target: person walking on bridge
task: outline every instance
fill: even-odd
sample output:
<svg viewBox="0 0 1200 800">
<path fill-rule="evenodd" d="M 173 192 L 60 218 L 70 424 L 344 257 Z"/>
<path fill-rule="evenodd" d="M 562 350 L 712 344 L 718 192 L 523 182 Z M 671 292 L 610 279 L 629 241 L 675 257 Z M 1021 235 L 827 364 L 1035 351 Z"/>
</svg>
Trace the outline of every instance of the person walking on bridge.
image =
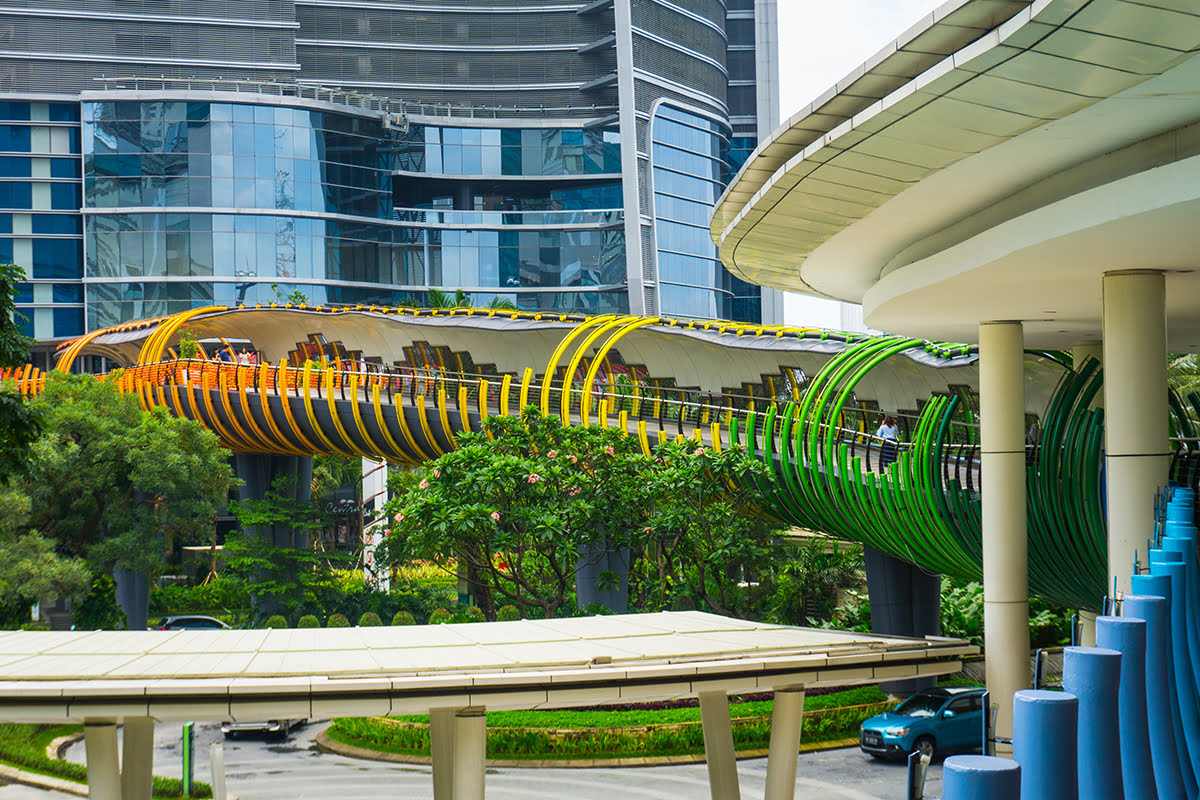
<svg viewBox="0 0 1200 800">
<path fill-rule="evenodd" d="M 875 435 L 881 440 L 881 446 L 879 464 L 879 471 L 883 472 L 888 466 L 896 460 L 898 453 L 898 445 L 899 429 L 896 419 L 890 415 L 885 415 Z"/>
</svg>

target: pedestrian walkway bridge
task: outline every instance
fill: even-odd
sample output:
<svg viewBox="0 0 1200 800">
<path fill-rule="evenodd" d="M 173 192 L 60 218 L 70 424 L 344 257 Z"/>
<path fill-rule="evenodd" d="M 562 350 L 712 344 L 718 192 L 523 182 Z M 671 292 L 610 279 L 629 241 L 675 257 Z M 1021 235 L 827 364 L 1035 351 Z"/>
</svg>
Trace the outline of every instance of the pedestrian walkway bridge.
<svg viewBox="0 0 1200 800">
<path fill-rule="evenodd" d="M 744 446 L 769 467 L 775 480 L 761 488 L 768 511 L 787 523 L 855 540 L 941 573 L 972 580 L 982 576 L 976 351 L 972 346 L 940 344 L 911 338 L 626 316 L 587 317 L 471 309 L 432 310 L 271 306 L 199 309 L 95 331 L 61 347 L 58 370 L 70 370 L 83 356 L 101 356 L 120 367 L 109 376 L 146 406 L 203 422 L 233 451 L 274 454 L 343 453 L 402 463 L 423 463 L 454 448 L 456 433 L 477 430 L 486 415 L 515 415 L 530 404 L 571 424 L 615 426 L 637 437 L 647 454 L 660 441 L 684 437 L 714 448 Z M 1062 354 L 1030 352 L 1026 360 L 1031 591 L 1072 607 L 1098 608 L 1105 591 L 1106 558 L 1101 486 L 1102 410 L 1093 407 L 1102 379 L 1095 361 L 1072 370 Z M 1178 397 L 1173 407 L 1180 434 L 1173 477 L 1187 486 L 1198 480 L 1194 433 Z M 883 412 L 898 416 L 903 434 L 897 461 L 882 469 L 880 440 L 873 435 Z M 24 392 L 35 393 L 45 377 L 27 369 L 19 375 Z M 203 358 L 178 358 L 181 336 L 197 342 Z M 231 341 L 248 344 L 258 363 L 238 363 Z"/>
</svg>

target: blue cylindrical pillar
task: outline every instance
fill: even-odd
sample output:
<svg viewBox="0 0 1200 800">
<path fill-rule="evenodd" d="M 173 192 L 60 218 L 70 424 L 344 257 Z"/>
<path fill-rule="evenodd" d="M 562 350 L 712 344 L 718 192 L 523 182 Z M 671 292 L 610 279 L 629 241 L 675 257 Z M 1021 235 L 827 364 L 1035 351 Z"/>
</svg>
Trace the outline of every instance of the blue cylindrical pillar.
<svg viewBox="0 0 1200 800">
<path fill-rule="evenodd" d="M 1132 576 L 1131 587 L 1134 594 L 1162 597 L 1166 600 L 1166 612 L 1164 621 L 1163 654 L 1167 700 L 1175 742 L 1175 747 L 1183 783 L 1188 797 L 1196 797 L 1198 790 L 1195 769 L 1188 747 L 1175 677 L 1174 649 L 1171 632 L 1172 594 L 1170 576 L 1163 574 L 1143 575 Z M 1192 720 L 1191 725 L 1200 724 L 1200 713 L 1194 703 L 1189 705 L 1189 716 Z M 1151 683 L 1155 678 L 1149 677 L 1154 673 L 1148 659 L 1147 669 L 1149 693 L 1153 690 Z M 1200 751 L 1200 741 L 1192 743 Z M 1141 616 L 1131 612 L 1129 616 Z"/>
<path fill-rule="evenodd" d="M 1175 602 L 1174 598 L 1183 596 L 1185 565 L 1180 561 L 1151 561 L 1152 576 L 1165 576 L 1170 583 L 1171 601 L 1169 612 L 1171 653 L 1173 668 L 1169 671 L 1178 697 L 1176 708 L 1179 710 L 1184 741 L 1193 770 L 1200 761 L 1200 697 L 1198 697 L 1187 639 L 1185 609 L 1183 604 Z M 1180 553 L 1172 552 L 1164 555 L 1179 557 Z"/>
<path fill-rule="evenodd" d="M 1126 800 L 1157 800 L 1158 796 L 1152 777 L 1153 769 L 1149 745 L 1145 680 L 1146 624 L 1144 620 L 1127 617 L 1100 616 L 1096 622 L 1096 646 L 1119 651 L 1121 655 L 1121 679 L 1118 695 L 1122 774 L 1127 778 L 1124 782 L 1124 796 Z"/>
<path fill-rule="evenodd" d="M 1194 509 L 1190 503 L 1174 501 L 1167 503 L 1166 510 L 1166 519 L 1168 522 L 1177 521 L 1190 524 L 1194 521 Z"/>
<path fill-rule="evenodd" d="M 1140 595 L 1125 595 L 1123 603 L 1123 615 L 1144 619 L 1146 623 L 1146 673 L 1148 726 L 1155 782 L 1160 800 L 1187 800 L 1188 796 L 1180 766 L 1169 705 L 1168 677 L 1166 660 L 1167 636 L 1167 602 L 1165 598 Z"/>
<path fill-rule="evenodd" d="M 943 800 L 1021 800 L 1021 767 L 1011 760 L 986 756 L 966 755 L 957 755 L 946 758 L 943 765 Z"/>
<path fill-rule="evenodd" d="M 1195 535 L 1185 536 L 1185 532 L 1177 527 L 1173 532 L 1181 535 L 1167 535 L 1161 541 L 1161 549 L 1180 553 L 1184 568 L 1181 586 L 1173 594 L 1174 601 L 1182 607 L 1186 637 L 1181 643 L 1186 643 L 1189 665 L 1193 681 L 1200 687 L 1200 621 L 1198 617 L 1195 592 L 1197 584 L 1197 567 L 1195 555 Z M 1188 531 L 1194 532 L 1194 528 L 1187 526 Z"/>
<path fill-rule="evenodd" d="M 1021 800 L 1078 800 L 1077 739 L 1078 699 L 1070 693 L 1039 690 L 1019 690 L 1014 695 L 1013 759 L 1021 766 Z"/>
<path fill-rule="evenodd" d="M 1093 647 L 1068 647 L 1064 649 L 1063 689 L 1079 699 L 1078 724 L 1078 766 L 1079 796 L 1088 800 L 1120 800 L 1124 797 L 1121 767 L 1119 734 L 1117 725 L 1121 654 L 1117 651 Z"/>
</svg>

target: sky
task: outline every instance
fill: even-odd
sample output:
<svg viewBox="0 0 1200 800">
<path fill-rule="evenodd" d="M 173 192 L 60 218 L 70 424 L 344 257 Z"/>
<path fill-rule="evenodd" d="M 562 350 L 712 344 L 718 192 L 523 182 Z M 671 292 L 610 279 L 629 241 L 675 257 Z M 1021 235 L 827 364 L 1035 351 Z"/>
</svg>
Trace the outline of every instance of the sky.
<svg viewBox="0 0 1200 800">
<path fill-rule="evenodd" d="M 781 98 L 780 117 L 784 121 L 896 38 L 918 20 L 942 4 L 942 0 L 785 0 L 778 0 Z M 788 324 L 843 328 L 841 303 L 788 294 L 785 299 L 785 320 Z"/>
</svg>

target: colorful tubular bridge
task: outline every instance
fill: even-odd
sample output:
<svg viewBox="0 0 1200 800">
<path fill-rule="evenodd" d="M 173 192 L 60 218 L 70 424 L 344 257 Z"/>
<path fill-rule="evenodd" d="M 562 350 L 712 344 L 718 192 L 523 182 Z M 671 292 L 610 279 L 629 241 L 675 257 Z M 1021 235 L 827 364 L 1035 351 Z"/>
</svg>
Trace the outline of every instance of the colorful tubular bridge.
<svg viewBox="0 0 1200 800">
<path fill-rule="evenodd" d="M 764 509 L 785 522 L 857 541 L 941 573 L 968 580 L 981 577 L 981 531 L 975 349 L 908 338 L 613 315 L 589 317 L 471 309 L 433 310 L 276 306 L 202 309 L 92 332 L 61 347 L 58 369 L 69 370 L 80 356 L 102 356 L 123 367 L 108 376 L 143 405 L 202 422 L 233 451 L 297 455 L 343 453 L 402 463 L 421 463 L 453 449 L 457 432 L 478 429 L 487 415 L 516 415 L 529 403 L 572 424 L 613 426 L 638 439 L 647 454 L 659 442 L 684 437 L 714 448 L 743 445 L 767 466 L 774 480 L 761 488 Z M 1055 353 L 1028 353 L 1026 367 L 1030 584 L 1033 592 L 1069 606 L 1097 610 L 1105 593 L 1106 555 L 1101 486 L 1103 411 L 1095 407 L 1102 376 L 1094 361 L 1073 370 Z M 1178 433 L 1175 479 L 1194 486 L 1200 462 L 1183 398 L 1172 398 Z M 873 435 L 882 411 L 896 415 L 904 432 L 894 464 L 881 466 L 882 442 Z M 184 330 L 203 347 L 203 358 L 178 359 L 176 349 Z M 15 376 L 26 394 L 37 392 L 45 377 L 27 368 Z M 239 346 L 254 352 L 258 363 L 237 363 Z"/>
</svg>

